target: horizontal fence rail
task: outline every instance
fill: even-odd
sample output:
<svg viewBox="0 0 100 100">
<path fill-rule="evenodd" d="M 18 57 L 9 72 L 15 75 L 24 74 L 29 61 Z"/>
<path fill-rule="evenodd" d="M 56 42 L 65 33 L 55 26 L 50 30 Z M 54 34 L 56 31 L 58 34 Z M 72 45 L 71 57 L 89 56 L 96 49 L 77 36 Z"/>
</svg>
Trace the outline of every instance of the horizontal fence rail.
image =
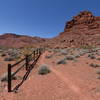
<svg viewBox="0 0 100 100">
<path fill-rule="evenodd" d="M 22 59 L 18 62 L 12 65 L 10 64 L 8 64 L 8 92 L 12 92 L 16 90 L 18 90 L 18 89 L 23 83 L 27 78 L 29 74 L 38 60 L 42 53 L 44 52 L 44 48 L 41 48 L 34 50 L 30 55 L 26 55 L 25 58 Z M 21 83 L 19 83 L 12 91 L 12 78 L 23 68 L 25 67 L 26 71 L 25 75 L 24 75 L 22 80 Z M 12 68 L 13 68 L 19 64 L 23 62 L 24 61 L 26 62 L 12 74 Z M 30 61 L 34 61 L 31 63 L 30 65 Z"/>
</svg>

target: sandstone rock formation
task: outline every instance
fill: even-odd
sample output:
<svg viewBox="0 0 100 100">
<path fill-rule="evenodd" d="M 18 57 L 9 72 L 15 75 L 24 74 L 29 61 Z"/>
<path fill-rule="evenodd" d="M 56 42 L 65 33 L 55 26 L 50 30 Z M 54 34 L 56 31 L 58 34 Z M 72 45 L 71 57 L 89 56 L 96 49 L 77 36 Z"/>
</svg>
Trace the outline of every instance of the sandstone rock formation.
<svg viewBox="0 0 100 100">
<path fill-rule="evenodd" d="M 80 12 L 77 16 L 74 16 L 72 20 L 67 22 L 65 27 L 65 31 L 66 31 L 74 26 L 79 25 L 84 25 L 88 27 L 89 28 L 95 28 L 100 27 L 100 17 L 95 17 L 91 12 L 87 11 L 82 11 L 84 12 Z M 98 21 L 99 21 L 99 22 L 98 23 Z"/>
<path fill-rule="evenodd" d="M 100 46 L 100 17 L 96 17 L 89 11 L 83 11 L 81 12 L 76 16 L 73 17 L 72 20 L 67 22 L 64 29 L 64 32 L 60 33 L 60 35 L 50 40 L 50 42 L 49 46 L 59 48 L 73 47 L 88 46 Z"/>
</svg>

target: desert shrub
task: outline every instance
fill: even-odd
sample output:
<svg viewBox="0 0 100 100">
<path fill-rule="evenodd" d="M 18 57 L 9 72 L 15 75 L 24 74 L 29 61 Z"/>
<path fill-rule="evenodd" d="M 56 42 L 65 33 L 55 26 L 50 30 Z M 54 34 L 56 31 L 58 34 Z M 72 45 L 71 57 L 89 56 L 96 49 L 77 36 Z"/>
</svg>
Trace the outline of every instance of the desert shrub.
<svg viewBox="0 0 100 100">
<path fill-rule="evenodd" d="M 57 64 L 66 64 L 66 63 L 65 59 L 62 59 L 58 61 Z"/>
<path fill-rule="evenodd" d="M 5 57 L 6 55 L 6 53 L 2 53 L 1 56 L 1 57 Z"/>
<path fill-rule="evenodd" d="M 90 66 L 96 68 L 96 67 L 100 67 L 100 65 L 98 64 L 91 63 Z"/>
<path fill-rule="evenodd" d="M 63 55 L 67 55 L 69 53 L 67 51 L 62 49 L 61 51 L 60 49 L 61 54 Z"/>
<path fill-rule="evenodd" d="M 50 54 L 53 50 L 51 49 L 47 49 L 47 50 Z"/>
<path fill-rule="evenodd" d="M 97 79 L 100 79 L 100 76 L 97 76 Z"/>
<path fill-rule="evenodd" d="M 82 56 L 86 54 L 88 52 L 84 50 L 85 51 L 80 51 L 79 55 Z"/>
<path fill-rule="evenodd" d="M 8 52 L 8 55 L 11 56 L 17 56 L 19 54 L 16 52 Z"/>
<path fill-rule="evenodd" d="M 88 57 L 92 59 L 96 59 L 97 58 L 93 55 L 95 54 L 89 54 Z"/>
<path fill-rule="evenodd" d="M 74 60 L 76 58 L 73 56 L 66 56 L 66 60 Z"/>
<path fill-rule="evenodd" d="M 80 62 L 78 60 L 74 59 L 73 62 Z"/>
<path fill-rule="evenodd" d="M 17 60 L 21 59 L 21 54 L 20 56 L 16 56 L 15 59 Z"/>
<path fill-rule="evenodd" d="M 0 49 L 0 53 L 4 52 L 2 51 L 4 50 Z"/>
<path fill-rule="evenodd" d="M 100 58 L 97 58 L 97 60 L 100 60 Z"/>
<path fill-rule="evenodd" d="M 8 73 L 5 73 L 0 77 L 0 81 L 3 82 L 7 82 L 8 80 Z M 13 75 L 12 80 L 17 80 L 17 78 L 18 77 L 14 76 Z M 10 74 L 15 74 L 13 72 Z"/>
<path fill-rule="evenodd" d="M 23 50 L 23 55 L 25 56 L 31 54 L 33 51 L 31 48 L 27 47 L 26 46 Z"/>
<path fill-rule="evenodd" d="M 48 58 L 52 58 L 53 55 L 46 55 L 45 58 L 50 59 Z"/>
<path fill-rule="evenodd" d="M 85 49 L 91 49 L 95 48 L 95 46 L 89 45 L 84 45 L 80 46 L 80 48 Z"/>
<path fill-rule="evenodd" d="M 97 52 L 96 55 L 100 56 L 100 52 Z"/>
<path fill-rule="evenodd" d="M 5 61 L 14 61 L 16 59 L 12 57 L 8 57 L 3 60 Z"/>
<path fill-rule="evenodd" d="M 100 70 L 99 71 L 98 69 L 97 74 L 100 74 Z"/>
<path fill-rule="evenodd" d="M 79 58 L 80 56 L 80 54 L 78 54 L 73 56 L 76 58 Z"/>
<path fill-rule="evenodd" d="M 43 75 L 45 75 L 51 72 L 51 71 L 47 65 L 41 65 L 39 69 L 38 74 Z"/>
</svg>

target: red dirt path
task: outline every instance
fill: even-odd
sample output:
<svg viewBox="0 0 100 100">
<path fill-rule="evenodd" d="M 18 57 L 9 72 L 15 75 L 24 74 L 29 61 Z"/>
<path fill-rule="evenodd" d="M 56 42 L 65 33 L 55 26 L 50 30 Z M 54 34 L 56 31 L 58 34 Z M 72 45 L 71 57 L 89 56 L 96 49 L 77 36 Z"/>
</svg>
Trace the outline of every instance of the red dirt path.
<svg viewBox="0 0 100 100">
<path fill-rule="evenodd" d="M 50 60 L 45 59 L 45 55 L 49 54 L 47 53 L 49 52 L 45 52 L 40 58 L 36 68 L 34 68 L 29 77 L 27 81 L 21 86 L 19 91 L 17 92 L 19 93 L 9 93 L 5 92 L 0 94 L 0 100 L 99 100 L 100 96 L 100 93 L 94 94 L 93 96 L 92 92 L 90 92 L 88 91 L 92 88 L 93 90 L 95 87 L 95 85 L 100 85 L 100 83 L 97 81 L 93 83 L 90 80 L 90 83 L 89 84 L 87 80 L 85 81 L 84 81 L 89 75 L 90 77 L 92 76 L 87 74 L 86 76 L 84 75 L 88 72 L 88 68 L 87 70 L 85 68 L 79 66 L 80 70 L 79 72 L 78 67 L 76 71 L 73 66 L 72 68 L 70 63 L 70 68 L 66 66 L 57 67 L 56 65 L 51 63 L 53 59 L 49 61 Z M 41 76 L 42 75 L 38 75 L 38 65 L 45 64 L 45 63 L 49 64 L 50 70 L 51 68 L 51 73 L 47 75 Z M 82 74 L 84 72 L 83 78 L 82 76 L 81 78 Z M 91 72 L 93 71 L 89 69 L 90 73 Z M 81 72 L 82 69 L 84 71 L 82 72 Z M 84 70 L 86 70 L 86 71 L 85 73 Z M 92 87 L 92 83 L 93 85 L 93 87 Z M 74 72 L 75 71 L 77 72 Z"/>
</svg>

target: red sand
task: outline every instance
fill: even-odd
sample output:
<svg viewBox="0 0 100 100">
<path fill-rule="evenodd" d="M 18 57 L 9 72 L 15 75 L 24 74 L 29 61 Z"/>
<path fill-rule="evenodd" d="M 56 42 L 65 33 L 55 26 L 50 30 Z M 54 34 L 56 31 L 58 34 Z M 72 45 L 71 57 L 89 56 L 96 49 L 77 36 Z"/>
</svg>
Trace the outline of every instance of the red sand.
<svg viewBox="0 0 100 100">
<path fill-rule="evenodd" d="M 45 55 L 48 55 L 48 52 L 45 52 L 40 58 L 38 62 L 37 67 L 33 69 L 33 70 L 29 76 L 29 77 L 20 88 L 18 92 L 19 93 L 8 93 L 6 92 L 0 93 L 0 100 L 99 100 L 100 96 L 100 80 L 96 79 L 96 74 L 95 74 L 97 69 L 92 68 L 85 62 L 91 63 L 89 62 L 93 62 L 92 60 L 87 60 L 87 58 L 83 56 L 84 57 L 78 58 L 80 62 L 77 62 L 69 61 L 68 64 L 64 65 L 58 65 L 51 62 L 55 62 L 57 58 L 47 59 L 45 59 Z M 41 76 L 42 75 L 38 75 L 38 66 L 42 64 L 48 64 L 52 72 L 47 75 Z M 95 62 L 97 61 L 93 61 Z"/>
</svg>

